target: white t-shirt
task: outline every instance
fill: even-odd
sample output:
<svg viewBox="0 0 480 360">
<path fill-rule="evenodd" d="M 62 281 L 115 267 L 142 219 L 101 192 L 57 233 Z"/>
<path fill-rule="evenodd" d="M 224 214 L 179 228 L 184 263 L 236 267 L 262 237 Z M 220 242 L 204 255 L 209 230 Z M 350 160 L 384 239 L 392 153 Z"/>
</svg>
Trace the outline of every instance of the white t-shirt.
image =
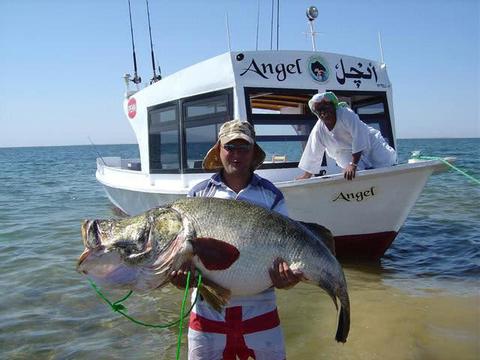
<svg viewBox="0 0 480 360">
<path fill-rule="evenodd" d="M 300 161 L 299 168 L 310 173 L 315 174 L 320 172 L 322 159 L 325 151 L 331 158 L 335 159 L 338 165 L 345 169 L 352 160 L 352 154 L 362 152 L 359 164 L 357 169 L 386 167 L 394 165 L 397 158 L 395 150 L 388 145 L 379 131 L 369 126 L 360 120 L 357 114 L 347 107 L 341 107 L 336 110 L 336 123 L 333 129 L 330 131 L 323 122 L 319 119 L 312 130 Z"/>
<path fill-rule="evenodd" d="M 189 192 L 188 197 L 213 197 L 248 201 L 256 205 L 287 215 L 287 210 L 283 194 L 269 181 L 254 174 L 248 186 L 237 193 L 228 187 L 222 180 L 218 172 L 210 178 L 194 186 Z M 282 360 L 286 358 L 283 333 L 279 324 L 269 329 L 242 335 L 246 346 L 254 351 L 257 360 Z M 190 327 L 188 336 L 189 350 L 189 359 L 222 359 L 227 343 L 227 336 L 222 333 L 195 330 Z M 274 288 L 269 288 L 261 293 L 250 296 L 244 296 L 232 297 L 227 305 L 228 308 L 241 307 L 242 322 L 271 312 L 276 309 L 276 298 Z M 209 306 L 206 302 L 199 299 L 192 310 L 195 314 L 212 321 L 223 323 L 227 322 L 225 309 L 220 313 Z M 192 295 L 192 302 L 196 295 L 196 289 Z"/>
</svg>

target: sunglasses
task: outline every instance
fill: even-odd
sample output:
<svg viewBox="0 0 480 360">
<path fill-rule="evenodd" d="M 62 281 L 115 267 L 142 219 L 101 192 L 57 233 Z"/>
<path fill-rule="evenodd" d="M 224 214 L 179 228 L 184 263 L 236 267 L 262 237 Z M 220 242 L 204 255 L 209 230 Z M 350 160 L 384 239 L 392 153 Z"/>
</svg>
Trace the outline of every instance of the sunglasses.
<svg viewBox="0 0 480 360">
<path fill-rule="evenodd" d="M 223 147 L 227 152 L 231 152 L 235 151 L 242 152 L 248 152 L 252 147 L 252 145 L 250 144 L 224 144 Z"/>
</svg>

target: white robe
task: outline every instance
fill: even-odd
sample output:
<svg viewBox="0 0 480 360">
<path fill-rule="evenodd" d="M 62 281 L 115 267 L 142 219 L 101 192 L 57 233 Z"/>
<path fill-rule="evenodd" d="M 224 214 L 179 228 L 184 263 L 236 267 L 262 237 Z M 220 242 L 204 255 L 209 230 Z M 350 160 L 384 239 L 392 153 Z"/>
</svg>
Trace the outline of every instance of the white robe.
<svg viewBox="0 0 480 360">
<path fill-rule="evenodd" d="M 352 154 L 361 152 L 361 157 L 358 165 L 358 169 L 386 167 L 394 165 L 398 159 L 395 150 L 388 145 L 379 131 L 369 126 L 360 120 L 357 114 L 347 107 L 341 107 L 336 110 L 336 123 L 332 131 L 328 130 L 324 123 L 319 119 L 313 128 L 299 163 L 299 168 L 312 174 L 320 173 L 323 156 L 325 151 L 332 158 L 336 160 L 339 167 L 346 168 L 352 160 Z"/>
</svg>

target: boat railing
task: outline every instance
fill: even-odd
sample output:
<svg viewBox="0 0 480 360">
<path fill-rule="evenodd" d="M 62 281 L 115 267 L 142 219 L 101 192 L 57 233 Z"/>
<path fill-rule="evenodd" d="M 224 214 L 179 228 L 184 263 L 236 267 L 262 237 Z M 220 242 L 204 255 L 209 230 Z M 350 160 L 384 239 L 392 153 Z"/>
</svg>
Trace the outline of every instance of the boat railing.
<svg viewBox="0 0 480 360">
<path fill-rule="evenodd" d="M 97 170 L 103 174 L 106 167 L 111 168 L 126 170 L 141 171 L 141 164 L 140 159 L 124 159 L 120 157 L 102 157 L 97 159 Z"/>
</svg>

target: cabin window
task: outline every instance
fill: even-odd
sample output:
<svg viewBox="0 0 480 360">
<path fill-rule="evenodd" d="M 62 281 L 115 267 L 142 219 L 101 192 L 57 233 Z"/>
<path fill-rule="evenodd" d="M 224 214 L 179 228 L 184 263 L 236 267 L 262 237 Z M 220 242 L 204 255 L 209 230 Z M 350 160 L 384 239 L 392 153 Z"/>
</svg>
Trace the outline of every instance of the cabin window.
<svg viewBox="0 0 480 360">
<path fill-rule="evenodd" d="M 217 137 L 220 126 L 225 122 L 232 119 L 233 110 L 232 103 L 232 90 L 228 89 L 186 99 L 183 100 L 182 106 L 184 117 L 184 133 L 185 139 L 184 143 L 185 151 L 184 169 L 198 171 L 202 168 L 202 161 L 208 151 L 213 145 L 217 141 Z"/>
<path fill-rule="evenodd" d="M 245 90 L 248 119 L 254 124 L 258 143 L 266 153 L 266 159 L 262 168 L 279 167 L 297 167 L 310 132 L 318 119 L 308 109 L 308 100 L 318 91 L 314 89 L 301 90 L 297 89 L 246 88 Z"/>
<path fill-rule="evenodd" d="M 227 109 L 227 105 L 223 96 L 187 103 L 185 107 L 186 111 L 186 118 L 192 120 L 199 117 L 209 116 L 221 114 L 226 113 Z"/>
<path fill-rule="evenodd" d="M 346 101 L 352 110 L 356 112 L 361 120 L 370 126 L 380 131 L 382 135 L 389 144 L 390 146 L 395 147 L 391 122 L 387 100 L 386 92 L 360 91 L 333 91 L 342 101 Z"/>
<path fill-rule="evenodd" d="M 174 170 L 178 171 L 179 167 L 179 142 L 178 113 L 177 106 L 174 102 L 170 104 L 164 104 L 149 110 L 148 116 L 149 132 L 149 144 L 150 166 L 150 172 L 155 173 Z"/>
<path fill-rule="evenodd" d="M 289 167 L 297 166 L 302 154 L 310 133 L 317 120 L 316 116 L 309 111 L 308 101 L 314 94 L 318 93 L 318 89 L 288 89 L 256 88 L 245 88 L 246 109 L 248 119 L 254 124 L 257 135 L 257 141 L 266 153 L 266 160 L 262 168 Z M 394 140 L 385 92 L 349 91 L 332 90 L 340 100 L 345 102 L 357 113 L 362 121 L 379 130 L 390 145 L 394 148 Z M 324 156 L 321 166 L 327 166 L 326 157 Z"/>
<path fill-rule="evenodd" d="M 359 116 L 359 118 L 370 126 L 380 131 L 382 135 L 393 148 L 394 146 L 393 135 L 391 130 L 390 121 L 387 116 L 388 116 L 388 111 L 385 111 L 386 100 L 382 97 L 377 96 L 369 99 L 365 99 L 357 103 L 353 101 L 352 108 Z"/>
</svg>

